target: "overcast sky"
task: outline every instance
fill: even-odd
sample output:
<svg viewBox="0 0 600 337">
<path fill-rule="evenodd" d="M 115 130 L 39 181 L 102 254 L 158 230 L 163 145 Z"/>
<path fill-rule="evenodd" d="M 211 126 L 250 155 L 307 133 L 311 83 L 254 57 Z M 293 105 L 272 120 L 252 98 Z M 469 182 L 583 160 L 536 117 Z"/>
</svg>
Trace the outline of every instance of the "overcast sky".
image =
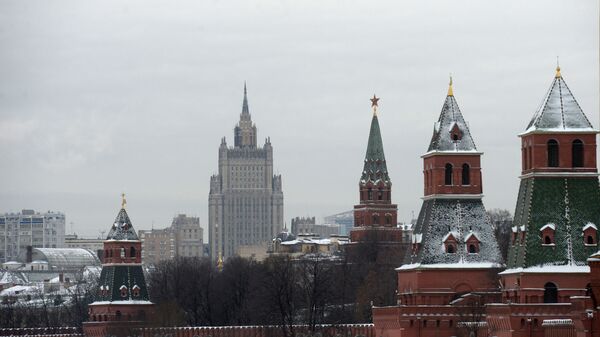
<svg viewBox="0 0 600 337">
<path fill-rule="evenodd" d="M 351 209 L 358 201 L 358 182 L 366 149 L 371 113 L 369 98 L 375 93 L 381 97 L 379 115 L 384 147 L 400 221 L 410 220 L 413 210 L 417 215 L 422 203 L 422 159 L 445 98 L 449 73 L 453 73 L 455 97 L 469 125 L 478 149 L 484 152 L 482 163 L 485 207 L 514 209 L 520 174 L 520 145 L 517 134 L 523 131 L 552 81 L 558 54 L 564 79 L 596 128 L 598 122 L 598 1 L 446 1 L 104 1 L 4 1 L 0 5 L 0 213 L 28 208 L 63 211 L 67 217 L 67 231 L 91 236 L 109 228 L 119 209 L 121 192 L 127 193 L 128 211 L 136 229 L 166 227 L 177 212 L 197 215 L 206 228 L 209 179 L 217 170 L 217 150 L 222 136 L 233 144 L 233 129 L 241 113 L 243 82 L 247 80 L 250 110 L 258 129 L 259 145 L 270 135 L 274 150 L 274 169 L 283 175 L 286 221 L 295 216 L 323 216 Z"/>
</svg>

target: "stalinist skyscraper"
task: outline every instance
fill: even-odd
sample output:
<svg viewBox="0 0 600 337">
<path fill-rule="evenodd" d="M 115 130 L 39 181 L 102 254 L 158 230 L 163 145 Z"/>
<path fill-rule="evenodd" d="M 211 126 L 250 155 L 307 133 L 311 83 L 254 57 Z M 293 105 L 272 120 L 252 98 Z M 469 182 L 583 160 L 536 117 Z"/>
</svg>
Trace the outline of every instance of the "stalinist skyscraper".
<svg viewBox="0 0 600 337">
<path fill-rule="evenodd" d="M 246 86 L 244 84 L 244 94 L 242 111 L 239 122 L 234 130 L 234 147 L 228 147 L 224 136 L 219 148 L 218 174 L 211 177 L 209 199 L 209 229 L 211 253 L 211 257 L 216 260 L 220 254 L 224 258 L 236 255 L 240 246 L 250 246 L 263 244 L 269 242 L 275 235 L 281 231 L 283 224 L 283 197 L 281 175 L 273 175 L 273 150 L 268 137 L 262 147 L 257 147 L 257 129 L 251 118 L 249 111 Z"/>
</svg>

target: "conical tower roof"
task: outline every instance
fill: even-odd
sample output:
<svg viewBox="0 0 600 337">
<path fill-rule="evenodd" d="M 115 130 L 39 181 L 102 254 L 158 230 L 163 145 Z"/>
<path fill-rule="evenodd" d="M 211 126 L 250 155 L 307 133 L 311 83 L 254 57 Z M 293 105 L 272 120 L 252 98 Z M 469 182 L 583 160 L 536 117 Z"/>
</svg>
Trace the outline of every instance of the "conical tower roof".
<svg viewBox="0 0 600 337">
<path fill-rule="evenodd" d="M 241 120 L 251 120 L 251 115 L 250 117 L 248 102 L 247 93 L 247 89 L 246 82 L 244 82 L 244 89 L 243 104 L 241 116 Z"/>
<path fill-rule="evenodd" d="M 438 120 L 435 124 L 432 138 L 427 152 L 458 152 L 462 151 L 473 152 L 477 151 L 475 143 L 472 137 L 468 126 L 464 119 L 459 107 L 453 94 L 452 82 L 451 80 L 447 96 Z"/>
<path fill-rule="evenodd" d="M 374 113 L 372 118 L 368 142 L 367 149 L 364 162 L 364 166 L 361 178 L 361 183 L 365 183 L 369 181 L 377 182 L 376 181 L 382 180 L 386 183 L 390 183 L 384 152 L 382 139 L 377 115 Z"/>
<path fill-rule="evenodd" d="M 139 240 L 135 230 L 132 225 L 131 221 L 124 207 L 125 203 L 123 201 L 123 205 L 118 214 L 107 236 L 106 240 Z"/>
<path fill-rule="evenodd" d="M 537 131 L 551 132 L 596 131 L 582 110 L 563 78 L 560 71 L 560 67 L 557 67 L 554 79 L 544 99 L 536 111 L 527 127 L 525 133 Z"/>
</svg>

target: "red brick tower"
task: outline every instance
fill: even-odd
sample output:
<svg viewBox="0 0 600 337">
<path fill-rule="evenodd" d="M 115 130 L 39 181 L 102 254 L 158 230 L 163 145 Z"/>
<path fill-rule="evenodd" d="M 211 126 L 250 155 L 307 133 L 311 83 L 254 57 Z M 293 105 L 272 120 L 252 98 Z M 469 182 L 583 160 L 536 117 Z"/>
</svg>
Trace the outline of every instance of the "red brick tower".
<svg viewBox="0 0 600 337">
<path fill-rule="evenodd" d="M 84 335 L 89 336 L 133 336 L 133 329 L 143 327 L 153 313 L 154 305 L 149 299 L 141 262 L 141 243 L 132 225 L 125 208 L 126 201 L 123 194 L 122 207 L 118 214 L 104 243 L 104 254 L 101 274 L 95 301 L 89 305 L 89 321 L 84 323 Z"/>
<path fill-rule="evenodd" d="M 393 307 L 373 307 L 373 320 L 377 335 L 387 337 L 414 336 L 443 336 L 468 335 L 484 325 L 482 311 L 483 304 L 500 298 L 495 275 L 501 264 L 501 258 L 493 231 L 482 201 L 482 191 L 480 161 L 481 152 L 477 150 L 469 129 L 457 104 L 451 82 L 427 152 L 422 156 L 424 165 L 424 191 L 423 204 L 416 224 L 413 229 L 412 247 L 404 256 L 404 264 L 398 268 L 398 305 Z"/>
<path fill-rule="evenodd" d="M 360 203 L 354 206 L 354 227 L 350 233 L 351 241 L 356 242 L 368 240 L 381 242 L 385 241 L 394 242 L 402 242 L 402 231 L 397 228 L 397 205 L 392 203 L 391 198 L 392 184 L 389 177 L 384 153 L 377 113 L 378 102 L 379 98 L 375 97 L 371 98 L 373 113 L 363 171 L 359 183 L 359 195 Z"/>
<path fill-rule="evenodd" d="M 482 153 L 477 151 L 475 144 L 471 136 L 468 126 L 461 113 L 454 97 L 451 80 L 444 108 L 435 127 L 434 133 L 427 153 L 422 156 L 424 163 L 424 199 L 443 198 L 467 198 L 476 199 L 481 198 L 482 190 L 482 182 L 480 160 Z"/>
<path fill-rule="evenodd" d="M 553 303 L 568 302 L 570 296 L 585 295 L 587 281 L 584 275 L 590 272 L 586 259 L 597 250 L 598 240 L 597 227 L 600 220 L 600 192 L 596 162 L 596 135 L 598 131 L 592 126 L 564 81 L 558 67 L 553 82 L 541 105 L 532 118 L 525 132 L 521 134 L 522 166 L 521 182 L 507 264 L 508 269 L 502 273 L 505 299 L 515 303 Z"/>
</svg>

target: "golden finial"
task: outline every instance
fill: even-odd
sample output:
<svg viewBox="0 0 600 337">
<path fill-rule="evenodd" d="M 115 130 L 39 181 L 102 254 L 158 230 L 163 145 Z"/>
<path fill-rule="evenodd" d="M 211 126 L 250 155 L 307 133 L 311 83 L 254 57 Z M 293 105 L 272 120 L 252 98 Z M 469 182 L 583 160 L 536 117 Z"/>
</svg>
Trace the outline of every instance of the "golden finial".
<svg viewBox="0 0 600 337">
<path fill-rule="evenodd" d="M 121 202 L 122 209 L 124 209 L 127 202 L 126 201 L 125 197 L 125 193 L 123 193 L 121 194 L 122 200 L 122 204 Z"/>
<path fill-rule="evenodd" d="M 219 253 L 217 263 L 217 268 L 220 273 L 223 269 L 223 265 L 224 265 L 222 256 L 220 252 Z"/>
<path fill-rule="evenodd" d="M 555 77 L 558 78 L 562 77 L 561 76 L 561 70 L 559 64 L 559 58 L 557 55 L 557 60 L 556 73 Z"/>
<path fill-rule="evenodd" d="M 375 94 L 374 94 L 373 98 L 370 99 L 372 104 L 373 105 L 371 105 L 373 109 L 373 113 L 376 117 L 377 114 L 378 100 L 381 98 L 377 98 Z"/>
<path fill-rule="evenodd" d="M 449 96 L 453 96 L 453 90 L 452 86 L 453 84 L 452 75 L 450 74 L 449 86 L 447 95 Z"/>
</svg>

